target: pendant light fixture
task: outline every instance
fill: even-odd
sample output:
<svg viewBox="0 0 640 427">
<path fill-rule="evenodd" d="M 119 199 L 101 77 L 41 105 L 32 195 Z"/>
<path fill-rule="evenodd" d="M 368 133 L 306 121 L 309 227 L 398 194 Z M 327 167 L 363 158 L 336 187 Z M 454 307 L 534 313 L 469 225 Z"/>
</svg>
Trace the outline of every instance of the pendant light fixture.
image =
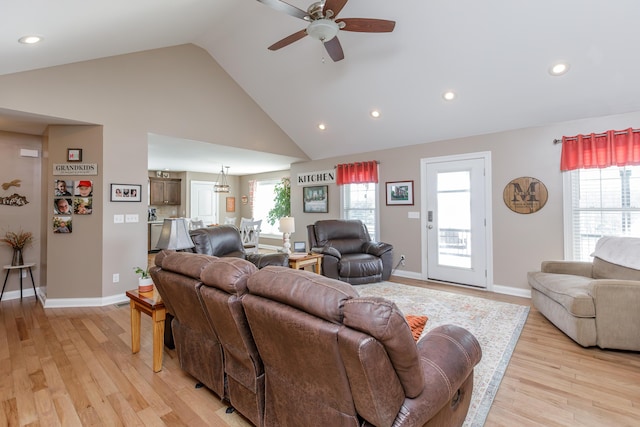
<svg viewBox="0 0 640 427">
<path fill-rule="evenodd" d="M 226 175 L 224 171 L 225 166 L 221 166 L 221 171 L 218 177 L 217 182 L 217 183 L 214 190 L 216 193 L 229 193 L 230 191 L 230 187 L 228 183 L 228 172 L 229 166 L 226 166 L 227 171 Z"/>
</svg>

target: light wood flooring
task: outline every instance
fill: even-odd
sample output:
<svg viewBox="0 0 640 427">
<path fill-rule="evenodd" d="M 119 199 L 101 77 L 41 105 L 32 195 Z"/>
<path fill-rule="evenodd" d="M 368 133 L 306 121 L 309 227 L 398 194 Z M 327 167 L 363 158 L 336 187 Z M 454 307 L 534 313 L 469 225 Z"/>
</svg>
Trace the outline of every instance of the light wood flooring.
<svg viewBox="0 0 640 427">
<path fill-rule="evenodd" d="M 226 406 L 206 388 L 195 389 L 195 380 L 180 370 L 175 351 L 165 349 L 163 370 L 155 375 L 152 370 L 151 319 L 142 315 L 142 345 L 140 354 L 131 355 L 129 304 L 97 308 L 45 309 L 32 297 L 22 300 L 1 301 L 0 306 L 0 425 L 19 426 L 141 425 L 150 426 L 245 426 L 250 425 L 236 414 L 225 414 Z M 538 311 L 532 309 L 487 419 L 485 426 L 640 426 L 640 353 L 583 349 L 554 328 Z M 400 282 L 528 305 L 529 301 L 525 299 L 399 278 Z"/>
</svg>

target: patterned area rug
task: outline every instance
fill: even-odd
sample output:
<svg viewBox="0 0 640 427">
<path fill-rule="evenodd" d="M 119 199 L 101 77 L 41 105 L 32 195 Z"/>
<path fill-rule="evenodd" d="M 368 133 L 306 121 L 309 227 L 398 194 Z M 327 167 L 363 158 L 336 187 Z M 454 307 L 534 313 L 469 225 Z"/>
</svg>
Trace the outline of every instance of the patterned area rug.
<svg viewBox="0 0 640 427">
<path fill-rule="evenodd" d="M 490 408 L 529 312 L 528 306 L 492 301 L 486 299 L 388 282 L 366 285 L 359 285 L 355 287 L 361 296 L 372 296 L 383 297 L 393 301 L 405 315 L 425 315 L 429 318 L 422 334 L 437 326 L 445 324 L 454 324 L 469 330 L 478 340 L 482 349 L 482 358 L 474 371 L 474 386 L 471 403 L 464 425 L 468 427 L 483 426 Z"/>
</svg>

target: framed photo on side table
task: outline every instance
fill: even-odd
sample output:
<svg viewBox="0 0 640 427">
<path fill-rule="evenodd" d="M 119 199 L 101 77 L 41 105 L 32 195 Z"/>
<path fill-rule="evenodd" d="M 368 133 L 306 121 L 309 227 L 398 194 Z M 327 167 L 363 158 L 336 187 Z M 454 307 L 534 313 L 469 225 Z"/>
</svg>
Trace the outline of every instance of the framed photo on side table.
<svg viewBox="0 0 640 427">
<path fill-rule="evenodd" d="M 408 181 L 386 182 L 386 205 L 414 205 L 414 194 L 413 185 L 414 181 Z"/>
<path fill-rule="evenodd" d="M 141 190 L 142 186 L 133 184 L 111 184 L 110 201 L 115 202 L 141 202 Z"/>
</svg>

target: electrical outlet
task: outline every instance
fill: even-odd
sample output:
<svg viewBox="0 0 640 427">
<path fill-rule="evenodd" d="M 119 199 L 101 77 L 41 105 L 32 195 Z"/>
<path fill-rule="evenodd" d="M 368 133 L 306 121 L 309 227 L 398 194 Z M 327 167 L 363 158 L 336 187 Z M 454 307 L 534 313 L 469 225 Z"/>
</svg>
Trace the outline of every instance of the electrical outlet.
<svg viewBox="0 0 640 427">
<path fill-rule="evenodd" d="M 26 278 L 27 276 L 27 271 L 23 269 L 20 270 L 22 270 L 21 273 L 22 278 Z"/>
<path fill-rule="evenodd" d="M 118 283 L 119 281 L 119 274 L 115 273 L 117 274 L 113 274 L 113 283 Z"/>
<path fill-rule="evenodd" d="M 403 267 L 405 264 L 406 258 L 404 254 L 403 254 L 401 255 L 400 256 L 400 263 Z"/>
</svg>

